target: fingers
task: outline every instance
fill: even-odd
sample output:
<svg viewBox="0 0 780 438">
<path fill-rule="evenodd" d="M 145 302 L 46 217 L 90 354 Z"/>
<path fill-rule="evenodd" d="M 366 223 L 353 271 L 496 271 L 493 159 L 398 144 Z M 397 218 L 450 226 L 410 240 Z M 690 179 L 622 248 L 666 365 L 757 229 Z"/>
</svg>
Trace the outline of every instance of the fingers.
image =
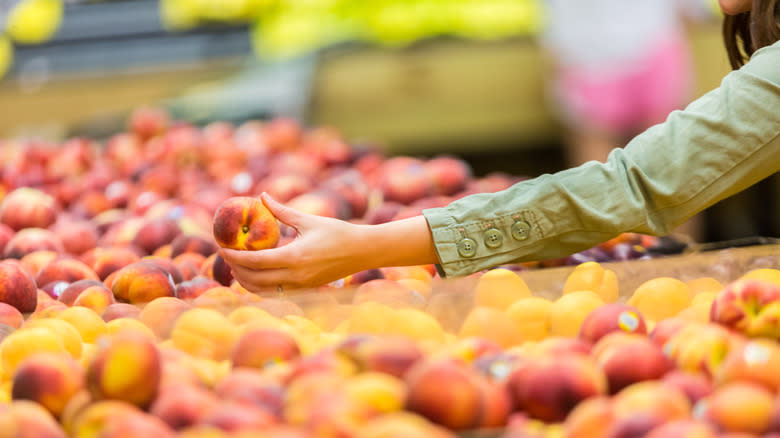
<svg viewBox="0 0 780 438">
<path fill-rule="evenodd" d="M 262 201 L 275 217 L 282 222 L 297 229 L 301 224 L 301 222 L 305 215 L 304 214 L 282 204 L 273 199 L 271 196 L 264 192 L 261 195 Z"/>
<path fill-rule="evenodd" d="M 239 266 L 254 269 L 266 269 L 283 268 L 289 263 L 290 259 L 289 251 L 286 246 L 273 248 L 257 251 L 234 250 L 225 248 L 220 248 L 219 253 L 225 260 L 230 265 L 234 267 Z"/>
</svg>

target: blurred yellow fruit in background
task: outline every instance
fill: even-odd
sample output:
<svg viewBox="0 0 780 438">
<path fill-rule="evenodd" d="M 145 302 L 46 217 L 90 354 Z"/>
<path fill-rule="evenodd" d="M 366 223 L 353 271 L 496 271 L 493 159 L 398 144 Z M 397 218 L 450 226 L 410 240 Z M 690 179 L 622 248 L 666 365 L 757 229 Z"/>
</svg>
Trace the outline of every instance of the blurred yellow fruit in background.
<svg viewBox="0 0 780 438">
<path fill-rule="evenodd" d="M 605 303 L 612 303 L 617 301 L 619 297 L 618 282 L 616 275 L 612 270 L 606 269 L 596 262 L 587 262 L 578 265 L 568 277 L 564 286 L 563 291 L 563 295 L 576 291 L 589 290 L 595 292 Z"/>
<path fill-rule="evenodd" d="M 59 29 L 62 19 L 64 6 L 62 0 L 25 0 L 20 2 L 9 12 L 6 23 L 6 33 L 16 42 L 24 44 L 37 44 L 49 40 Z"/>
<path fill-rule="evenodd" d="M 531 292 L 524 280 L 517 274 L 511 270 L 498 268 L 491 270 L 480 276 L 475 289 L 475 300 L 477 306 L 489 307 L 504 310 L 519 299 L 532 296 Z"/>
<path fill-rule="evenodd" d="M 492 341 L 504 348 L 521 344 L 524 340 L 514 320 L 501 310 L 489 307 L 476 307 L 469 312 L 462 325 L 459 334 L 460 338 L 466 338 L 473 337 L 485 339 Z"/>
<path fill-rule="evenodd" d="M 748 279 L 761 280 L 769 282 L 774 284 L 780 287 L 780 270 L 776 269 L 766 268 L 752 270 L 744 275 L 739 279 Z"/>
<path fill-rule="evenodd" d="M 13 61 L 13 47 L 9 39 L 3 36 L 0 36 L 0 79 L 8 72 Z M 0 199 L 2 199 L 1 195 Z"/>
<path fill-rule="evenodd" d="M 57 318 L 61 319 L 69 323 L 78 330 L 83 341 L 87 343 L 95 343 L 100 337 L 108 333 L 105 321 L 95 312 L 87 307 L 75 306 L 67 309 L 58 314 Z"/>
<path fill-rule="evenodd" d="M 599 295 L 592 291 L 588 290 L 582 291 L 572 291 L 562 296 L 552 304 L 550 312 L 550 335 L 555 336 L 576 337 L 583 322 L 589 313 L 605 303 Z"/>
<path fill-rule="evenodd" d="M 543 339 L 549 335 L 550 331 L 550 315 L 553 302 L 540 297 L 527 297 L 516 301 L 506 310 L 506 314 L 514 321 L 521 336 L 524 341 L 534 340 L 534 341 Z"/>
<path fill-rule="evenodd" d="M 717 292 L 721 291 L 724 287 L 719 281 L 711 277 L 703 277 L 687 281 L 686 284 L 689 288 L 693 294 L 697 294 L 705 292 Z"/>
<path fill-rule="evenodd" d="M 2 365 L 4 376 L 13 376 L 18 365 L 25 359 L 33 354 L 42 352 L 61 353 L 68 353 L 58 334 L 48 329 L 40 327 L 34 328 L 23 328 L 11 334 L 5 338 L 0 346 L 0 361 Z"/>
<path fill-rule="evenodd" d="M 634 292 L 626 303 L 636 307 L 645 318 L 657 322 L 675 315 L 690 305 L 693 297 L 689 287 L 683 282 L 677 279 L 669 277 L 658 277 L 641 284 Z"/>
<path fill-rule="evenodd" d="M 50 318 L 43 318 L 41 319 L 31 320 L 24 324 L 24 328 L 43 328 L 48 330 L 59 338 L 68 353 L 76 360 L 82 356 L 83 342 L 81 335 L 75 327 L 66 321 L 60 319 Z"/>
</svg>

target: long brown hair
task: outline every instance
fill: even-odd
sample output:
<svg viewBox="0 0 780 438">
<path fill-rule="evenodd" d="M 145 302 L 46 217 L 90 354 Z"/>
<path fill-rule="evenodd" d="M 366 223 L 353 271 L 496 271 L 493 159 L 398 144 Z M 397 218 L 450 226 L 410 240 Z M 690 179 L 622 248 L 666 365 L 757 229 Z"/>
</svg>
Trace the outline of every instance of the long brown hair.
<svg viewBox="0 0 780 438">
<path fill-rule="evenodd" d="M 725 17 L 723 24 L 723 37 L 730 62 L 733 69 L 739 69 L 756 50 L 772 44 L 780 39 L 780 0 L 753 0 L 752 11 Z"/>
</svg>

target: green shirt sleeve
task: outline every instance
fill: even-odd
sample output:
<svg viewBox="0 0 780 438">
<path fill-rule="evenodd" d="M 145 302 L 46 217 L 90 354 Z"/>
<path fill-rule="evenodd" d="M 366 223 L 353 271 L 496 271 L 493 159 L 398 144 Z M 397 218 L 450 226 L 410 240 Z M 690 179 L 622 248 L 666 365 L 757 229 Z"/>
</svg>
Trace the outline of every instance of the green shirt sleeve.
<svg viewBox="0 0 780 438">
<path fill-rule="evenodd" d="M 470 195 L 442 208 L 423 210 L 431 231 L 440 262 L 440 272 L 448 276 L 465 275 L 502 264 L 562 257 L 591 247 L 624 232 L 664 235 L 701 210 L 754 184 L 780 170 L 780 42 L 756 52 L 745 66 L 728 74 L 719 87 L 696 100 L 683 110 L 672 112 L 665 122 L 652 127 L 636 137 L 624 149 L 614 149 L 605 163 L 589 162 L 574 168 L 524 181 L 498 193 Z"/>
</svg>

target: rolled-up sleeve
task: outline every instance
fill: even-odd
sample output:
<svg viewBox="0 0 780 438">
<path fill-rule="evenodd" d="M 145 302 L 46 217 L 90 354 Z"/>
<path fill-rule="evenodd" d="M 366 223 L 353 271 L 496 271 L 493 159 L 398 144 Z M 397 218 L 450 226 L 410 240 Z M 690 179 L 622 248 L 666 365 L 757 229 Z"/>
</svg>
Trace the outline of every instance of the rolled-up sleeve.
<svg viewBox="0 0 780 438">
<path fill-rule="evenodd" d="M 589 162 L 578 167 L 520 182 L 501 192 L 468 196 L 443 207 L 423 211 L 431 231 L 440 262 L 440 272 L 447 276 L 465 275 L 502 264 L 556 258 L 589 248 L 624 232 L 634 232 L 663 235 L 703 209 L 754 184 L 780 170 L 780 68 L 780 43 L 758 50 L 744 67 L 727 75 L 719 88 L 699 98 L 683 110 L 672 112 L 665 122 L 652 127 L 632 140 L 624 149 L 614 149 L 605 163 Z"/>
</svg>

